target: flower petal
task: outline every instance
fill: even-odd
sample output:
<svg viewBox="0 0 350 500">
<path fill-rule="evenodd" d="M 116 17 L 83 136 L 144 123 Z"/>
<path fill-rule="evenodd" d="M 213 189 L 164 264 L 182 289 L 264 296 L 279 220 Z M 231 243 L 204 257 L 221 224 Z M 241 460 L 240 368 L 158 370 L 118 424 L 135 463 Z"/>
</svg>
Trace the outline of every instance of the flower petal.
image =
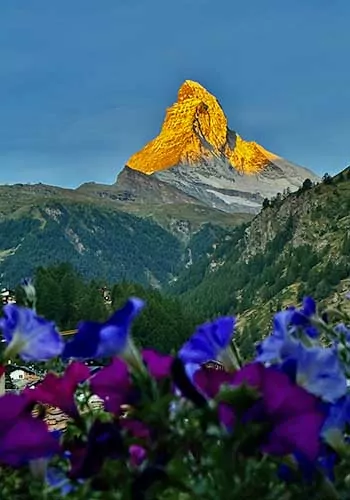
<svg viewBox="0 0 350 500">
<path fill-rule="evenodd" d="M 89 322 L 91 321 L 81 322 L 78 326 L 78 331 L 72 340 L 67 343 L 63 354 L 63 358 L 86 359 L 105 357 L 121 354 L 126 347 L 130 328 L 133 321 L 142 309 L 145 303 L 140 299 L 131 297 L 121 309 L 116 311 L 105 323 Z"/>
<path fill-rule="evenodd" d="M 297 383 L 307 389 L 307 391 L 320 397 L 325 401 L 333 402 L 345 395 L 347 388 L 347 384 L 346 377 L 335 350 L 331 348 L 324 348 L 320 347 L 306 348 L 300 345 L 297 360 Z"/>
<path fill-rule="evenodd" d="M 115 357 L 109 366 L 103 368 L 90 379 L 90 384 L 92 392 L 104 400 L 106 410 L 117 415 L 119 413 L 121 404 L 125 402 L 127 392 L 131 386 L 131 382 L 127 364 L 122 360 Z"/>
<path fill-rule="evenodd" d="M 3 308 L 5 317 L 0 319 L 0 325 L 5 339 L 9 345 L 14 343 L 18 345 L 18 353 L 24 361 L 46 361 L 61 354 L 64 347 L 64 343 L 62 338 L 57 329 L 55 324 L 39 316 L 31 309 L 18 306 L 14 304 L 8 304 Z"/>
<path fill-rule="evenodd" d="M 31 460 L 46 457 L 59 452 L 60 448 L 59 441 L 49 432 L 45 423 L 41 420 L 30 416 L 18 419 L 15 425 L 4 435 L 0 436 L 0 461 L 4 462 L 12 466 L 18 466 Z"/>
<path fill-rule="evenodd" d="M 171 376 L 171 367 L 175 357 L 168 355 L 163 355 L 153 350 L 149 349 L 144 349 L 142 352 L 142 357 L 147 366 L 147 368 L 152 377 L 158 380 Z"/>
<path fill-rule="evenodd" d="M 210 361 L 217 360 L 220 358 L 220 354 L 229 346 L 234 334 L 234 330 L 236 321 L 234 317 L 222 317 L 212 322 L 204 324 L 197 328 L 197 329 L 188 342 L 185 343 L 179 352 L 179 357 L 185 364 L 190 363 L 200 365 Z"/>
<path fill-rule="evenodd" d="M 33 389 L 25 389 L 24 394 L 33 401 L 37 401 L 43 404 L 47 404 L 59 408 L 68 415 L 75 416 L 77 411 L 74 395 L 78 385 L 88 379 L 90 375 L 90 372 L 88 367 L 78 362 L 72 362 L 67 368 L 64 374 L 60 377 L 53 373 L 48 373 L 42 382 Z"/>
<path fill-rule="evenodd" d="M 301 452 L 308 460 L 313 461 L 318 457 L 320 450 L 321 443 L 319 437 L 321 428 L 324 421 L 324 415 L 320 412 L 311 412 L 288 419 L 275 426 L 270 435 L 267 443 L 263 447 L 263 452 L 281 456 L 291 454 L 297 451 Z"/>
</svg>

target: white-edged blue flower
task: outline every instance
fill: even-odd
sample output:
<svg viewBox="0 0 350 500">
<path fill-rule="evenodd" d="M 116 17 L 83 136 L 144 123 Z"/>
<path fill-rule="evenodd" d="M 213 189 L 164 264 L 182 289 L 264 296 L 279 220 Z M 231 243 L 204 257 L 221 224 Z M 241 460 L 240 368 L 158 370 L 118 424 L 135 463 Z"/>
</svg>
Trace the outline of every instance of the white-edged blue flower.
<svg viewBox="0 0 350 500">
<path fill-rule="evenodd" d="M 294 311 L 290 309 L 276 313 L 273 319 L 273 330 L 271 334 L 258 344 L 256 361 L 264 363 L 271 362 L 281 362 L 294 354 L 298 348 L 300 342 L 291 335 L 290 328 L 290 324 Z"/>
<path fill-rule="evenodd" d="M 296 382 L 303 387 L 309 392 L 319 397 L 326 402 L 334 402 L 345 395 L 347 390 L 347 383 L 345 374 L 335 349 L 331 348 L 315 347 L 306 348 L 305 346 L 300 345 L 296 354 Z"/>
<path fill-rule="evenodd" d="M 346 441 L 344 437 L 344 432 L 346 427 L 350 422 L 350 395 L 348 394 L 341 398 L 333 404 L 329 405 L 328 411 L 328 415 L 322 428 L 321 435 L 329 445 L 331 445 L 335 450 L 339 449 L 340 451 L 344 446 Z"/>
<path fill-rule="evenodd" d="M 191 377 L 198 367 L 210 361 L 221 361 L 228 369 L 237 362 L 234 358 L 232 350 L 230 348 L 235 329 L 236 321 L 234 317 L 222 317 L 214 321 L 206 323 L 198 327 L 196 331 L 180 350 L 178 356 L 184 364 L 187 374 Z"/>
<path fill-rule="evenodd" d="M 32 309 L 11 304 L 8 304 L 3 307 L 4 317 L 0 319 L 0 327 L 7 345 L 4 356 L 8 358 L 18 354 L 24 361 L 46 361 L 61 354 L 64 346 L 64 342 L 56 327 L 55 323 L 37 315 Z"/>
</svg>

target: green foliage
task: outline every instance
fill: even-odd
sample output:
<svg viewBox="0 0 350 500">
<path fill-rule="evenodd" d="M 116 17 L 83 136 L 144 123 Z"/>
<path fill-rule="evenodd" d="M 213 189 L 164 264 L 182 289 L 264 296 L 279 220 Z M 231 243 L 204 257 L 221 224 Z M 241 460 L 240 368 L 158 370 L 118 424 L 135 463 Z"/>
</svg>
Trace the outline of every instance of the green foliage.
<svg viewBox="0 0 350 500">
<path fill-rule="evenodd" d="M 112 290 L 112 305 L 113 309 L 117 309 L 131 296 L 136 296 L 145 300 L 147 306 L 136 320 L 133 327 L 133 336 L 137 343 L 143 347 L 153 347 L 163 353 L 176 351 L 189 337 L 193 332 L 195 327 L 200 320 L 196 314 L 185 313 L 184 308 L 178 299 L 173 297 L 167 296 L 154 289 L 147 289 L 137 284 L 132 284 L 123 282 L 115 285 Z"/>
<path fill-rule="evenodd" d="M 35 282 L 37 293 L 37 309 L 38 313 L 49 319 L 53 320 L 63 330 L 69 330 L 75 328 L 80 319 L 102 321 L 106 319 L 108 315 L 108 310 L 102 295 L 99 290 L 100 285 L 94 281 L 86 282 L 82 278 L 69 264 L 61 264 L 59 265 L 45 268 L 43 267 L 38 268 L 35 277 Z"/>
<path fill-rule="evenodd" d="M 302 191 L 305 191 L 311 189 L 313 184 L 312 185 L 312 181 L 308 178 L 306 179 L 305 179 L 302 185 Z"/>
<path fill-rule="evenodd" d="M 327 173 L 325 173 L 322 178 L 322 182 L 325 184 L 332 184 L 333 180 L 331 176 Z"/>
<path fill-rule="evenodd" d="M 269 207 L 270 206 L 270 202 L 268 198 L 265 198 L 263 201 L 262 208 L 265 209 Z"/>
</svg>

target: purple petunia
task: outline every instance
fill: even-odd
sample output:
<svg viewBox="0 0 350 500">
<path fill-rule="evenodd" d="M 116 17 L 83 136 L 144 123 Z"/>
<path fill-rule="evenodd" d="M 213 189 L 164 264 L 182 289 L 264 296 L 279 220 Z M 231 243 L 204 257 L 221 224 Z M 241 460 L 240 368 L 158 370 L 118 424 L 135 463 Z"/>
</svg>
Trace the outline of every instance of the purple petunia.
<svg viewBox="0 0 350 500">
<path fill-rule="evenodd" d="M 281 456 L 293 453 L 297 451 L 301 453 L 309 460 L 315 460 L 319 454 L 320 444 L 319 434 L 325 419 L 325 414 L 321 407 L 319 399 L 292 382 L 287 375 L 272 368 L 268 368 L 259 363 L 252 363 L 233 374 L 212 373 L 212 378 L 218 378 L 219 383 L 210 385 L 211 397 L 215 397 L 215 392 L 219 390 L 221 383 L 225 383 L 235 387 L 245 384 L 256 389 L 261 396 L 260 400 L 252 404 L 251 408 L 244 414 L 244 421 L 248 424 L 255 421 L 261 422 L 265 421 L 270 424 L 270 428 L 261 447 L 262 451 L 272 454 Z M 224 425 L 234 429 L 237 416 L 234 407 L 226 403 L 219 406 L 219 417 Z M 198 388 L 204 392 L 208 389 L 202 385 L 208 383 L 207 377 L 203 377 L 203 371 L 198 371 L 195 376 L 194 380 Z"/>
<path fill-rule="evenodd" d="M 161 380 L 162 379 L 170 376 L 171 372 L 171 367 L 175 357 L 168 355 L 164 355 L 150 349 L 144 349 L 142 352 L 142 358 L 147 367 L 147 369 L 151 376 L 157 380 Z"/>
<path fill-rule="evenodd" d="M 119 414 L 121 405 L 125 403 L 129 391 L 131 387 L 131 379 L 127 365 L 122 359 L 114 358 L 111 364 L 98 371 L 90 380 L 91 391 L 98 396 L 104 401 L 105 409 L 114 414 Z"/>
<path fill-rule="evenodd" d="M 70 416 L 74 418 L 77 414 L 77 410 L 74 397 L 78 385 L 88 379 L 90 372 L 88 367 L 81 363 L 77 362 L 72 362 L 67 368 L 65 372 L 62 376 L 57 376 L 56 374 L 52 373 L 47 374 L 43 381 L 33 389 L 25 389 L 23 392 L 27 398 L 32 401 L 57 407 Z"/>
<path fill-rule="evenodd" d="M 33 405 L 27 397 L 23 395 L 8 394 L 4 396 L 0 397 L 0 462 L 13 466 L 18 466 L 27 463 L 32 460 L 47 457 L 59 452 L 60 447 L 59 442 L 53 433 L 49 432 L 45 423 L 42 420 L 32 417 L 31 412 Z"/>
</svg>

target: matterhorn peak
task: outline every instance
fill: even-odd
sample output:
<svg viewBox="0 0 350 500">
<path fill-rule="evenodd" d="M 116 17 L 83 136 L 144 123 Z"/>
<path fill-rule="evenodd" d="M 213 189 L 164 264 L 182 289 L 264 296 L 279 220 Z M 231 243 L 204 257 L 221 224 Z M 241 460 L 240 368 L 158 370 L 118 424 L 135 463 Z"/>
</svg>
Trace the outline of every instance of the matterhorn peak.
<svg viewBox="0 0 350 500">
<path fill-rule="evenodd" d="M 265 150 L 254 142 L 245 141 L 236 133 L 229 129 L 227 118 L 217 98 L 208 91 L 199 83 L 191 80 L 186 80 L 181 86 L 178 91 L 177 101 L 167 109 L 165 118 L 159 135 L 128 160 L 127 166 L 146 174 L 150 174 L 176 166 L 185 165 L 195 166 L 215 158 L 223 160 L 241 173 L 248 174 L 258 173 L 269 165 L 272 160 L 279 157 Z"/>
<path fill-rule="evenodd" d="M 118 177 L 117 185 L 124 193 L 129 193 L 131 188 L 134 196 L 142 184 L 142 191 L 145 197 L 145 186 L 148 186 L 147 196 L 151 196 L 155 203 L 166 198 L 179 200 L 183 195 L 204 205 L 226 212 L 258 213 L 265 198 L 271 198 L 286 190 L 295 191 L 300 187 L 306 178 L 316 182 L 319 178 L 309 170 L 294 164 L 268 151 L 255 142 L 245 140 L 229 127 L 227 118 L 217 98 L 196 81 L 186 80 L 178 90 L 177 101 L 166 110 L 166 115 L 159 134 L 128 160 L 126 167 Z M 158 197 L 159 190 L 168 194 Z"/>
</svg>

